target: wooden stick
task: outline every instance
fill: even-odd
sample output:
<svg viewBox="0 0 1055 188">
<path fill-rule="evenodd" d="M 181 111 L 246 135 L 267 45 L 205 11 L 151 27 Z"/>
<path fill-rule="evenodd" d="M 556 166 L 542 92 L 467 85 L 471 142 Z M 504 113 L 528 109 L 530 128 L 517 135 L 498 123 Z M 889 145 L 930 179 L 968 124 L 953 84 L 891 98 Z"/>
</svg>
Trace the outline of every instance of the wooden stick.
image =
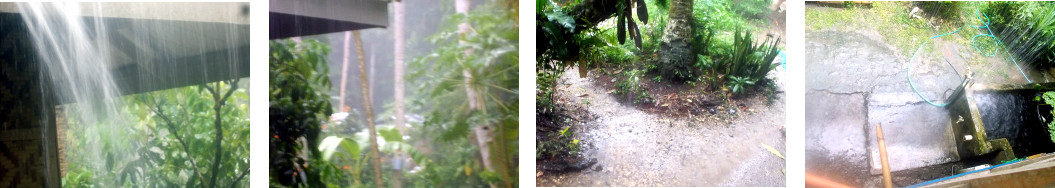
<svg viewBox="0 0 1055 188">
<path fill-rule="evenodd" d="M 882 129 L 881 124 L 877 124 L 876 128 L 880 155 L 882 167 L 882 173 L 883 177 L 884 187 L 888 188 L 892 188 L 892 183 L 889 164 L 888 162 L 888 158 L 885 145 L 885 142 Z"/>
<path fill-rule="evenodd" d="M 850 186 L 845 185 L 841 183 L 829 180 L 822 177 L 815 176 L 811 174 L 807 173 L 805 173 L 805 181 L 806 187 L 816 187 L 839 188 L 850 188 Z"/>
</svg>

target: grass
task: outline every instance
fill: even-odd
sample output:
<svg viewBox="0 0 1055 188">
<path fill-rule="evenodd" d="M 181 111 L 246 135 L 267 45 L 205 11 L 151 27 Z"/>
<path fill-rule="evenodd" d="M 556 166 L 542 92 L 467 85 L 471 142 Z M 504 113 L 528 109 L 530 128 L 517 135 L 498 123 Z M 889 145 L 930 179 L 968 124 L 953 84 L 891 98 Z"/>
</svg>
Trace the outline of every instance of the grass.
<svg viewBox="0 0 1055 188">
<path fill-rule="evenodd" d="M 913 18 L 909 15 L 912 5 L 908 2 L 873 2 L 873 8 L 850 7 L 841 9 L 833 8 L 807 8 L 806 16 L 807 28 L 811 30 L 830 30 L 845 31 L 874 30 L 878 32 L 884 41 L 895 46 L 900 54 L 906 57 L 910 57 L 917 47 L 930 37 L 951 32 L 960 27 L 953 21 L 947 21 L 936 29 L 931 27 L 924 19 Z M 969 38 L 973 32 L 964 32 L 956 35 L 958 39 L 952 39 L 960 43 L 969 43 Z M 924 47 L 928 51 L 934 47 Z"/>
</svg>

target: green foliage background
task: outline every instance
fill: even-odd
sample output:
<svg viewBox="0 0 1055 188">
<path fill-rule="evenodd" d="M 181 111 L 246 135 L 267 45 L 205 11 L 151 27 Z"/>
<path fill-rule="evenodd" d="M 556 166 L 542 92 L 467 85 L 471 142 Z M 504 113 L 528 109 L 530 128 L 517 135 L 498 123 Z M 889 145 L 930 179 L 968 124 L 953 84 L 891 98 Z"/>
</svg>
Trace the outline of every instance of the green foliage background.
<svg viewBox="0 0 1055 188">
<path fill-rule="evenodd" d="M 225 83 L 214 83 L 208 85 L 219 86 L 224 90 L 235 89 L 219 113 L 223 124 L 222 157 L 220 161 L 214 161 L 215 146 L 214 123 L 216 112 L 212 108 L 215 102 L 213 95 L 201 86 L 192 86 L 125 96 L 117 99 L 126 105 L 120 110 L 129 116 L 111 118 L 124 118 L 125 121 L 107 121 L 115 124 L 81 122 L 76 114 L 70 113 L 67 121 L 66 142 L 68 164 L 66 174 L 62 180 L 64 187 L 208 187 L 208 183 L 199 182 L 194 167 L 201 169 L 206 182 L 214 173 L 218 179 L 215 187 L 248 187 L 249 144 L 248 95 L 244 87 L 248 85 L 248 79 L 238 84 L 243 86 L 237 88 Z M 176 123 L 176 131 L 167 127 L 165 117 Z M 188 145 L 185 150 L 176 138 L 178 133 Z M 210 166 L 218 162 L 220 166 L 218 171 L 212 172 Z M 70 112 L 83 107 L 67 104 Z M 164 111 L 164 115 L 155 112 Z"/>
<path fill-rule="evenodd" d="M 319 135 L 323 122 L 327 121 L 333 110 L 330 104 L 328 94 L 330 83 L 325 56 L 329 51 L 329 47 L 314 40 L 307 40 L 300 42 L 287 41 L 281 42 L 270 41 L 269 72 L 269 124 L 270 172 L 271 183 L 296 187 L 301 186 L 320 187 L 324 186 L 324 170 L 334 167 L 319 160 L 321 154 L 318 149 Z M 301 146 L 307 145 L 308 149 Z"/>
</svg>

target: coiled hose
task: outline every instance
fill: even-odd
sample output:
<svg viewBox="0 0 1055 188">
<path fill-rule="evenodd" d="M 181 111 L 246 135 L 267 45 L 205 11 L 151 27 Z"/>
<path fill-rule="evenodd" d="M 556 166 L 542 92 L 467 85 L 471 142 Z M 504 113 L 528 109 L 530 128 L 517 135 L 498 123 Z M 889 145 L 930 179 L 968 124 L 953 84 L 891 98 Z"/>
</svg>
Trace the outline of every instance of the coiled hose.
<svg viewBox="0 0 1055 188">
<path fill-rule="evenodd" d="M 1032 83 L 1028 77 L 1017 63 L 1009 50 L 1001 45 L 1001 41 L 995 36 L 989 27 L 990 23 L 988 16 L 983 13 L 980 13 L 976 8 L 976 15 L 978 15 L 978 19 L 985 25 L 981 26 L 976 26 L 972 25 L 969 27 L 978 28 L 983 28 L 987 30 L 988 34 L 978 34 L 972 37 L 971 40 L 972 47 L 978 52 L 984 56 L 989 57 L 995 56 L 999 51 L 1000 48 L 1004 48 L 1008 53 L 1008 55 L 1016 66 L 1027 82 Z M 975 42 L 978 37 L 990 37 L 994 39 L 994 44 L 998 47 L 991 53 L 986 53 L 981 50 Z M 936 103 L 924 97 L 914 85 L 911 74 L 912 67 L 911 64 L 907 67 L 908 79 L 908 83 L 915 93 L 927 103 L 934 106 L 942 107 L 948 105 L 950 102 L 942 103 Z M 935 36 L 929 38 L 922 44 L 921 44 L 913 54 L 909 61 L 911 63 L 927 43 L 932 39 L 956 33 L 957 32 L 967 26 L 963 26 L 952 32 Z"/>
</svg>

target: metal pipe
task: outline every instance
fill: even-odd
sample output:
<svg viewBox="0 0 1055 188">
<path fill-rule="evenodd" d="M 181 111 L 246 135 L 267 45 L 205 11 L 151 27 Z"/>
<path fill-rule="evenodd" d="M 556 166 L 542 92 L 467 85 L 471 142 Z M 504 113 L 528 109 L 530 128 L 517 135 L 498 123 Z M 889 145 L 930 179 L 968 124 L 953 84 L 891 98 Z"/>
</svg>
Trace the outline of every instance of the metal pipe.
<svg viewBox="0 0 1055 188">
<path fill-rule="evenodd" d="M 878 140 L 880 158 L 881 158 L 882 171 L 884 186 L 886 188 L 892 188 L 892 183 L 889 164 L 888 163 L 888 158 L 885 146 L 885 142 L 882 129 L 880 124 L 876 124 L 876 132 Z"/>
</svg>

